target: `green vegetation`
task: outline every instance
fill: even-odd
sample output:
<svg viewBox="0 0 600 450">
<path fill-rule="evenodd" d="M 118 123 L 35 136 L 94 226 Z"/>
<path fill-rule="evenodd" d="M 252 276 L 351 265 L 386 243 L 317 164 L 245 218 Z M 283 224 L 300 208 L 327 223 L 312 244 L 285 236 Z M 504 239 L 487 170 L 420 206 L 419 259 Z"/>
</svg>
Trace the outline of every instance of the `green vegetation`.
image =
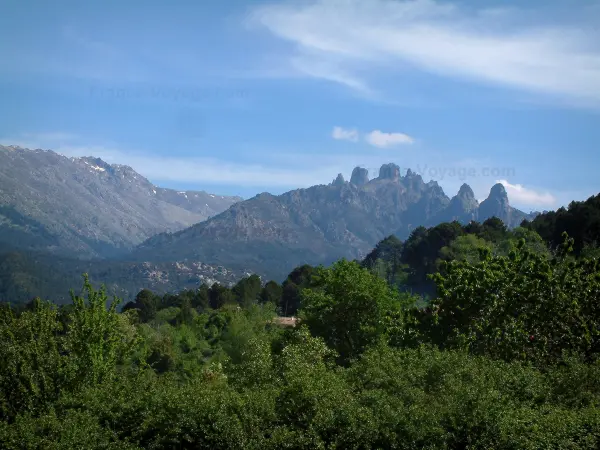
<svg viewBox="0 0 600 450">
<path fill-rule="evenodd" d="M 510 231 L 493 219 L 482 224 L 443 224 L 430 229 L 418 228 L 404 244 L 393 237 L 382 241 L 363 262 L 341 260 L 327 268 L 303 266 L 292 272 L 282 285 L 272 281 L 263 285 L 256 275 L 245 278 L 230 289 L 217 284 L 160 296 L 144 289 L 118 313 L 118 302 L 109 300 L 104 290 L 95 290 L 86 277 L 82 296 L 72 294 L 71 305 L 59 307 L 38 299 L 19 312 L 4 304 L 0 313 L 0 447 L 52 449 L 90 448 L 217 449 L 341 448 L 346 449 L 540 449 L 598 449 L 600 443 L 600 262 L 576 250 L 576 240 L 563 235 L 561 244 L 548 246 L 530 226 Z M 278 326 L 273 319 L 285 314 L 301 318 L 297 327 Z M 432 293 L 430 302 L 410 292 L 419 289 Z"/>
</svg>

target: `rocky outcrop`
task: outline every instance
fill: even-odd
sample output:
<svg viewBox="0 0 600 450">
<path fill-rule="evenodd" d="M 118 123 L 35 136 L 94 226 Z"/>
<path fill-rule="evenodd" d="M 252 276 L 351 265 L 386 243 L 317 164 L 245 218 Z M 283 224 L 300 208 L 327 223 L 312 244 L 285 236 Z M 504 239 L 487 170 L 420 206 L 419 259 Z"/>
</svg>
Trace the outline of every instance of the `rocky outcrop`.
<svg viewBox="0 0 600 450">
<path fill-rule="evenodd" d="M 337 186 L 342 186 L 345 184 L 345 180 L 342 174 L 340 173 L 339 173 L 335 180 L 332 183 L 332 185 Z"/>
<path fill-rule="evenodd" d="M 356 167 L 353 171 L 351 175 L 351 178 L 350 183 L 356 186 L 362 186 L 368 183 L 369 181 L 368 171 L 366 168 Z"/>
<path fill-rule="evenodd" d="M 381 180 L 389 180 L 397 182 L 400 177 L 400 168 L 396 164 L 391 163 L 385 164 L 381 166 L 378 179 Z"/>
<path fill-rule="evenodd" d="M 483 221 L 491 217 L 497 217 L 507 224 L 511 224 L 511 216 L 512 208 L 509 204 L 508 195 L 505 188 L 502 184 L 498 183 L 491 188 L 490 193 L 487 199 L 483 201 L 479 207 L 478 214 L 478 220 Z"/>
<path fill-rule="evenodd" d="M 478 216 L 478 209 L 479 205 L 472 189 L 469 185 L 465 183 L 460 188 L 456 196 L 451 199 L 445 212 L 443 218 L 440 218 L 440 221 L 451 221 L 468 222 L 472 220 L 477 220 Z"/>
</svg>

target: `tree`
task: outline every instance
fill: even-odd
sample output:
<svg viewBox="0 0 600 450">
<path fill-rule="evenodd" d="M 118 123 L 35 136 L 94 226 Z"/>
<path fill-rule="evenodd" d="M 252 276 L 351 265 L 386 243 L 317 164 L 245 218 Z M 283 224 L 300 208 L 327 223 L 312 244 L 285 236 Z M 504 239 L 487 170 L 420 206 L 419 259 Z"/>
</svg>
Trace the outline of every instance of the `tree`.
<svg viewBox="0 0 600 450">
<path fill-rule="evenodd" d="M 409 285 L 418 287 L 426 292 L 432 290 L 432 283 L 428 280 L 428 275 L 434 273 L 437 269 L 437 264 L 440 252 L 442 248 L 449 245 L 454 239 L 464 234 L 464 230 L 459 222 L 455 221 L 451 223 L 443 223 L 429 229 L 422 227 L 415 229 L 409 238 L 405 243 L 402 255 L 402 263 L 407 264 L 410 268 L 409 276 L 407 281 Z"/>
<path fill-rule="evenodd" d="M 192 307 L 201 312 L 202 312 L 209 308 L 209 293 L 210 287 L 204 282 L 198 289 L 193 297 L 192 302 Z"/>
<path fill-rule="evenodd" d="M 210 307 L 214 309 L 218 309 L 222 307 L 227 304 L 234 303 L 235 299 L 233 294 L 230 289 L 217 283 L 214 283 L 209 290 L 208 294 L 209 296 L 209 303 Z"/>
<path fill-rule="evenodd" d="M 279 304 L 282 296 L 283 290 L 281 286 L 277 282 L 270 280 L 272 281 L 267 282 L 261 291 L 260 295 L 260 299 L 261 303 L 271 303 L 275 305 Z"/>
<path fill-rule="evenodd" d="M 492 251 L 492 244 L 472 234 L 461 236 L 458 237 L 448 245 L 444 247 L 440 250 L 440 259 L 437 264 L 438 268 L 442 265 L 442 261 L 466 261 L 472 263 L 478 262 L 480 257 L 480 250 L 486 248 Z"/>
<path fill-rule="evenodd" d="M 575 255 L 579 255 L 582 250 L 588 245 L 594 245 L 594 243 L 600 242 L 600 194 L 589 198 L 583 202 L 572 201 L 567 208 L 562 207 L 555 211 L 546 212 L 535 217 L 527 226 L 540 234 L 541 237 L 554 249 L 560 246 L 562 242 L 562 233 L 567 232 L 570 237 L 574 239 L 574 251 Z"/>
<path fill-rule="evenodd" d="M 385 281 L 362 267 L 358 263 L 341 260 L 329 268 L 320 268 L 313 276 L 314 288 L 302 291 L 302 308 L 300 315 L 302 322 L 308 326 L 313 334 L 322 337 L 328 345 L 340 355 L 342 361 L 346 362 L 362 353 L 365 349 L 385 336 L 391 326 L 397 327 L 402 321 L 398 296 Z M 390 323 L 390 317 L 397 323 Z"/>
<path fill-rule="evenodd" d="M 403 244 L 398 238 L 392 235 L 380 241 L 372 251 L 365 257 L 361 264 L 362 266 L 367 268 L 385 280 L 392 285 L 401 284 L 405 284 L 407 280 L 407 265 L 402 263 L 402 258 Z"/>
<path fill-rule="evenodd" d="M 69 366 L 65 371 L 72 385 L 94 384 L 112 379 L 115 374 L 117 364 L 125 362 L 139 342 L 136 331 L 132 329 L 126 316 L 117 314 L 116 310 L 120 301 L 116 297 L 107 309 L 108 300 L 104 286 L 98 291 L 94 290 L 86 274 L 84 274 L 84 290 L 87 298 L 71 293 L 73 309 L 69 315 L 68 326 L 63 349 L 69 356 Z"/>
<path fill-rule="evenodd" d="M 177 314 L 176 321 L 178 324 L 191 325 L 193 322 L 196 313 L 193 308 L 190 300 L 188 297 L 184 297 L 180 309 L 179 313 Z"/>
<path fill-rule="evenodd" d="M 551 260 L 526 248 L 524 239 L 520 240 L 516 248 L 507 256 L 492 256 L 488 249 L 481 249 L 481 262 L 456 261 L 446 262 L 443 274 L 438 273 L 433 276 L 438 290 L 438 297 L 432 304 L 435 324 L 431 332 L 433 341 L 443 347 L 461 347 L 478 354 L 484 354 L 507 360 L 531 360 L 541 362 L 554 362 L 561 359 L 563 351 L 574 351 L 585 355 L 590 359 L 597 358 L 600 347 L 600 264 L 597 260 L 574 260 L 569 256 L 574 241 L 565 235 L 563 244 L 555 257 Z"/>
<path fill-rule="evenodd" d="M 237 302 L 244 307 L 251 305 L 256 303 L 261 292 L 262 288 L 262 283 L 260 278 L 258 275 L 254 274 L 243 278 L 233 287 L 232 292 Z"/>
<path fill-rule="evenodd" d="M 151 291 L 147 289 L 142 289 L 137 295 L 134 302 L 127 303 L 123 308 L 124 312 L 131 309 L 137 309 L 139 312 L 139 317 L 140 321 L 145 323 L 154 319 L 158 310 L 159 302 L 159 298 Z"/>
<path fill-rule="evenodd" d="M 292 316 L 296 314 L 301 305 L 302 298 L 301 295 L 302 290 L 311 286 L 313 276 L 315 268 L 306 264 L 298 267 L 292 271 L 284 282 L 282 287 L 283 289 L 281 297 L 280 309 L 283 316 Z"/>
</svg>

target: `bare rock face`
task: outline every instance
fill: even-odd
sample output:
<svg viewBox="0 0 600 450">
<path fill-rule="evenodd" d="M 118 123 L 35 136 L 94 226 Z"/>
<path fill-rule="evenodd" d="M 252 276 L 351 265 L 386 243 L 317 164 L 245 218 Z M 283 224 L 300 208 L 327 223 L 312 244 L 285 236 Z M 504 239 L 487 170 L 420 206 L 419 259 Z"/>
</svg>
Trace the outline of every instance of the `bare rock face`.
<svg viewBox="0 0 600 450">
<path fill-rule="evenodd" d="M 342 186 L 345 184 L 345 180 L 342 174 L 340 173 L 339 173 L 335 180 L 332 183 L 332 185 L 337 186 Z"/>
<path fill-rule="evenodd" d="M 362 186 L 368 183 L 369 181 L 368 171 L 366 168 L 356 167 L 353 171 L 351 177 L 350 183 L 356 186 Z"/>
<path fill-rule="evenodd" d="M 508 196 L 505 188 L 502 184 L 498 183 L 491 188 L 490 193 L 487 199 L 483 201 L 479 207 L 478 217 L 481 222 L 492 217 L 497 217 L 507 224 L 511 224 L 512 209 L 509 204 Z"/>
<path fill-rule="evenodd" d="M 400 169 L 398 165 L 391 163 L 387 164 L 383 164 L 380 169 L 379 174 L 379 180 L 385 180 L 398 181 L 400 177 Z"/>
<path fill-rule="evenodd" d="M 471 187 L 465 183 L 460 188 L 456 196 L 452 198 L 448 206 L 446 213 L 445 221 L 451 221 L 455 220 L 462 221 L 467 221 L 476 220 L 478 216 L 478 209 L 479 205 L 477 200 Z"/>
<path fill-rule="evenodd" d="M 0 242 L 17 248 L 41 250 L 86 257 L 107 256 L 137 245 L 157 233 L 180 230 L 218 214 L 242 199 L 238 197 L 219 196 L 202 191 L 178 191 L 157 187 L 130 167 L 116 164 L 109 164 L 96 157 L 69 158 L 48 150 L 29 150 L 14 146 L 6 147 L 0 146 Z"/>
</svg>

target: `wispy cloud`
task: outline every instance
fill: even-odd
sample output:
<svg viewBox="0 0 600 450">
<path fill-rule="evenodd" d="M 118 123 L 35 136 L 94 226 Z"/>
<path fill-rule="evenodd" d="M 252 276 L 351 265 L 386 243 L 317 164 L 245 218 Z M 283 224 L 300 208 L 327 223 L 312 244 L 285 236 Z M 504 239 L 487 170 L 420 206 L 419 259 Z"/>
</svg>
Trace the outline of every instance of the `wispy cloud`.
<svg viewBox="0 0 600 450">
<path fill-rule="evenodd" d="M 290 57 L 301 71 L 308 75 L 338 82 L 353 88 L 369 89 L 370 77 L 381 71 L 396 73 L 413 68 L 439 75 L 555 95 L 558 99 L 571 100 L 578 105 L 600 106 L 600 28 L 588 22 L 585 28 L 576 28 L 560 22 L 549 23 L 534 12 L 515 9 L 470 9 L 449 3 L 430 0 L 315 0 L 307 2 L 275 3 L 254 8 L 249 20 L 266 28 L 274 35 L 293 44 L 295 49 Z"/>
<path fill-rule="evenodd" d="M 506 190 L 510 201 L 520 205 L 526 205 L 532 207 L 554 207 L 557 203 L 557 199 L 551 194 L 547 192 L 538 192 L 535 190 L 527 188 L 520 184 L 512 184 L 505 180 L 497 180 L 497 182 L 502 184 Z"/>
<path fill-rule="evenodd" d="M 332 134 L 333 139 L 338 140 L 345 140 L 353 142 L 357 142 L 359 138 L 358 130 L 353 129 L 345 129 L 336 125 L 333 129 Z"/>
<path fill-rule="evenodd" d="M 381 148 L 388 148 L 393 146 L 410 144 L 414 143 L 414 139 L 406 134 L 402 133 L 389 133 L 383 132 L 379 130 L 375 130 L 365 135 L 365 140 L 371 145 Z"/>
<path fill-rule="evenodd" d="M 406 134 L 397 132 L 383 132 L 379 130 L 375 130 L 364 134 L 363 137 L 364 141 L 373 146 L 380 148 L 387 148 L 395 146 L 412 144 L 416 141 L 412 137 Z M 336 140 L 345 140 L 353 142 L 358 142 L 360 137 L 359 131 L 355 129 L 346 129 L 335 125 L 332 132 L 332 138 Z"/>
</svg>

